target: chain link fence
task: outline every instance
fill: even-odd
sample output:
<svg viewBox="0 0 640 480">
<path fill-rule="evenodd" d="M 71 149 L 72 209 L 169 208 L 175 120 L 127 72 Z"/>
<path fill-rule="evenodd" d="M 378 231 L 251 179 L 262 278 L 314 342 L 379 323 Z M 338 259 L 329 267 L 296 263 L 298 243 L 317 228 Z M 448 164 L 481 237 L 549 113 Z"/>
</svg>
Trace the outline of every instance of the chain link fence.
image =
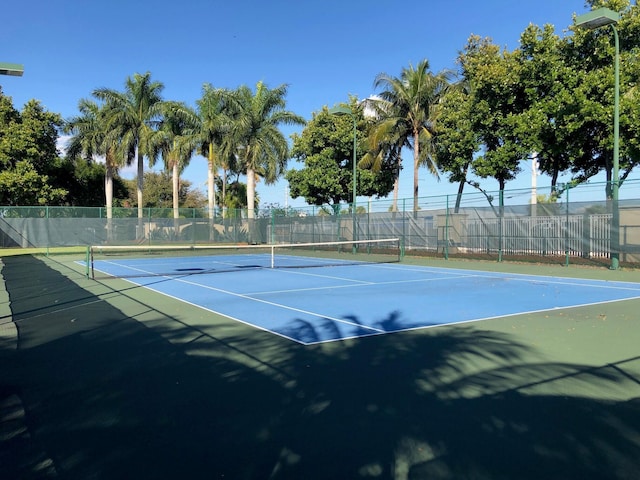
<svg viewBox="0 0 640 480">
<path fill-rule="evenodd" d="M 112 218 L 106 218 L 106 208 L 78 207 L 0 207 L 0 244 L 3 248 L 102 245 L 136 245 L 249 243 L 254 244 L 297 243 L 394 238 L 402 238 L 404 254 L 528 260 L 535 261 L 549 260 L 570 263 L 589 261 L 604 263 L 617 251 L 621 262 L 640 265 L 640 182 L 627 181 L 621 190 L 629 196 L 618 201 L 619 223 L 618 236 L 612 235 L 615 228 L 613 220 L 614 201 L 606 200 L 606 184 L 585 184 L 574 187 L 564 185 L 554 190 L 532 189 L 489 193 L 475 191 L 464 194 L 419 198 L 419 210 L 413 212 L 413 199 L 371 201 L 358 205 L 355 214 L 349 204 L 338 209 L 323 207 L 258 209 L 254 219 L 247 218 L 246 210 L 220 210 L 210 219 L 206 209 L 180 209 L 175 217 L 173 209 L 143 209 L 144 216 L 139 219 L 137 209 L 114 208 Z"/>
</svg>

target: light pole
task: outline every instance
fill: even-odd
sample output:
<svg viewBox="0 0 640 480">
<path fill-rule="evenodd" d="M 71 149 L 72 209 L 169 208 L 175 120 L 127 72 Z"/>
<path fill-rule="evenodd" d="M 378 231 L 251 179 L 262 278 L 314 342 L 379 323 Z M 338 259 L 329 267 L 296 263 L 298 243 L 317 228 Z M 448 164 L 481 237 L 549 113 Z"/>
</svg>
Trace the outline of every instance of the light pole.
<svg viewBox="0 0 640 480">
<path fill-rule="evenodd" d="M 612 186 L 612 217 L 610 238 L 611 244 L 611 261 L 610 268 L 615 271 L 619 266 L 620 235 L 619 198 L 619 94 L 620 85 L 619 72 L 620 68 L 619 39 L 618 32 L 616 26 L 620 19 L 620 13 L 614 11 L 607 8 L 600 8 L 576 17 L 576 26 L 592 30 L 608 25 L 611 26 L 614 34 L 615 48 L 614 71 L 614 132 Z"/>
<path fill-rule="evenodd" d="M 0 75 L 18 76 L 22 76 L 24 71 L 23 65 L 19 64 L 6 63 L 0 62 Z"/>
<path fill-rule="evenodd" d="M 352 225 L 353 233 L 353 240 L 357 240 L 356 207 L 356 197 L 357 193 L 356 184 L 357 178 L 356 161 L 357 139 L 356 117 L 352 109 L 347 106 L 336 106 L 329 109 L 328 112 L 334 115 L 351 115 L 353 122 L 353 158 L 352 162 L 353 166 L 352 179 L 352 211 L 353 227 Z M 354 243 L 353 248 L 353 253 L 356 253 L 356 246 Z"/>
</svg>

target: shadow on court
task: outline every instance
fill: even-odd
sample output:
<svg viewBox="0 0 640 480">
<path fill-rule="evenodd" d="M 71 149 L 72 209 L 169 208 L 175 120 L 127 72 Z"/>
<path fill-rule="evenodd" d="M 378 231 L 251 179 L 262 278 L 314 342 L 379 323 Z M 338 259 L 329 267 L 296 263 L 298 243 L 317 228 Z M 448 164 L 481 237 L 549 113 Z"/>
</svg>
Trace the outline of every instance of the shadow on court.
<svg viewBox="0 0 640 480">
<path fill-rule="evenodd" d="M 105 290 L 97 293 L 77 273 L 31 257 L 5 257 L 3 273 L 12 315 L 18 331 L 17 347 L 0 350 L 0 478 L 122 479 L 127 478 L 162 479 L 497 479 L 635 479 L 640 469 L 640 400 L 612 401 L 581 393 L 630 388 L 640 392 L 640 381 L 628 367 L 635 359 L 600 366 L 550 363 L 536 353 L 535 348 L 506 333 L 479 329 L 481 324 L 391 335 L 306 347 L 224 319 L 212 319 L 209 326 L 190 325 L 164 303 L 177 302 L 133 288 L 123 294 L 127 308 L 114 308 L 117 292 Z M 545 387 L 560 381 L 577 389 L 544 393 Z M 311 336 L 313 325 L 300 326 Z M 393 322 L 397 311 L 382 321 Z M 176 312 L 187 307 L 172 305 Z"/>
</svg>

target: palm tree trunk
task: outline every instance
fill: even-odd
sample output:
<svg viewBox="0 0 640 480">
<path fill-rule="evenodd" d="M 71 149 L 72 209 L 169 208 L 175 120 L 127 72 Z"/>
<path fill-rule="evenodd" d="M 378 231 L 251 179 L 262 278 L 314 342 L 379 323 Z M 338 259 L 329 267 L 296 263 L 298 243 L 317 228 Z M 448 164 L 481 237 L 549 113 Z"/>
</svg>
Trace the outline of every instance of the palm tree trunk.
<svg viewBox="0 0 640 480">
<path fill-rule="evenodd" d="M 214 240 L 214 236 L 215 212 L 215 197 L 214 184 L 215 186 L 213 167 L 212 162 L 209 162 L 208 169 L 208 185 L 207 189 L 208 195 L 208 212 L 210 228 L 210 234 L 209 236 L 210 240 Z"/>
<path fill-rule="evenodd" d="M 173 206 L 174 228 L 174 233 L 176 238 L 180 237 L 179 236 L 179 175 L 178 162 L 174 160 L 172 167 L 172 182 Z"/>
<path fill-rule="evenodd" d="M 208 161 L 208 197 L 209 219 L 209 238 L 211 241 L 215 240 L 215 170 L 214 165 L 215 167 L 213 148 L 212 143 L 209 144 Z"/>
<path fill-rule="evenodd" d="M 419 180 L 419 135 L 417 131 L 414 131 L 414 169 L 413 188 L 414 206 L 413 204 L 414 217 L 417 217 L 418 210 L 418 206 L 419 186 L 418 188 Z"/>
<path fill-rule="evenodd" d="M 255 172 L 252 168 L 248 168 L 246 173 L 247 177 L 247 217 L 252 220 L 255 216 Z"/>
<path fill-rule="evenodd" d="M 172 183 L 173 205 L 173 215 L 175 219 L 179 218 L 179 173 L 178 166 L 177 162 L 174 162 L 172 168 Z"/>
<path fill-rule="evenodd" d="M 398 205 L 399 183 L 399 175 L 395 175 L 397 176 L 394 178 L 393 191 L 393 195 L 392 212 L 395 213 L 398 211 Z"/>
<path fill-rule="evenodd" d="M 254 223 L 255 213 L 255 173 L 253 169 L 247 167 L 247 207 L 248 229 L 248 242 L 251 244 L 256 242 L 254 233 L 255 227 Z"/>
<path fill-rule="evenodd" d="M 113 223 L 112 219 L 113 215 L 113 170 L 114 170 L 112 162 L 111 155 L 107 153 L 106 163 L 105 184 L 106 215 L 107 217 L 107 241 L 110 242 L 113 238 Z"/>
<path fill-rule="evenodd" d="M 135 238 L 144 238 L 143 221 L 143 185 L 144 177 L 143 179 L 144 167 L 143 156 L 138 152 L 137 167 L 137 198 L 138 220 L 138 231 Z"/>
<path fill-rule="evenodd" d="M 402 160 L 401 155 L 398 155 L 397 164 L 397 169 L 395 174 L 393 190 L 393 197 L 392 212 L 396 213 L 398 210 L 398 204 L 399 186 L 400 174 L 402 166 Z"/>
<path fill-rule="evenodd" d="M 227 172 L 226 168 L 223 167 L 222 190 L 222 202 L 223 218 L 227 218 L 226 190 L 227 182 Z"/>
</svg>

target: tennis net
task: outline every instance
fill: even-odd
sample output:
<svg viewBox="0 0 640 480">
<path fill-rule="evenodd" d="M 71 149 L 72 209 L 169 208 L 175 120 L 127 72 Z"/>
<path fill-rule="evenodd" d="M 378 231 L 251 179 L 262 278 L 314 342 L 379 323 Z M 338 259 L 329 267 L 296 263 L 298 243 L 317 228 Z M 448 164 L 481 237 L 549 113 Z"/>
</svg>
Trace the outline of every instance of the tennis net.
<svg viewBox="0 0 640 480">
<path fill-rule="evenodd" d="M 283 268 L 301 268 L 397 262 L 401 259 L 400 238 L 385 239 L 285 244 L 261 245 L 208 245 L 88 246 L 86 256 L 86 275 L 92 278 L 116 278 L 159 276 L 186 275 L 239 271 L 248 269 Z"/>
</svg>

